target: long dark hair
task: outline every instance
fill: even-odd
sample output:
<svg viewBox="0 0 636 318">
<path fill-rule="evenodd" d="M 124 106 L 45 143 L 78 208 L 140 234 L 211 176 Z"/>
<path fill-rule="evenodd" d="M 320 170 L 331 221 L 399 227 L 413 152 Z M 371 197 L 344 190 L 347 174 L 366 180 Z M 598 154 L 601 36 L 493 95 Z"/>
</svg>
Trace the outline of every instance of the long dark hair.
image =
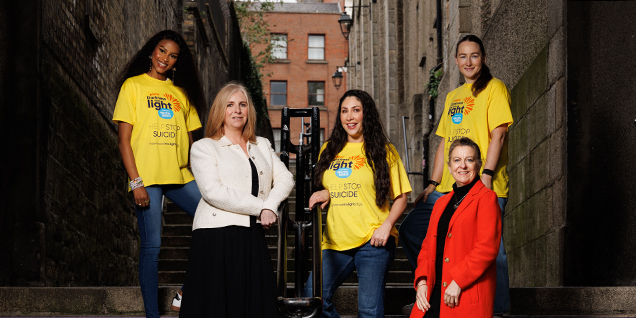
<svg viewBox="0 0 636 318">
<path fill-rule="evenodd" d="M 121 73 L 116 86 L 120 88 L 126 79 L 143 74 L 148 72 L 150 64 L 149 57 L 160 41 L 165 39 L 173 41 L 179 46 L 180 50 L 177 60 L 174 66 L 176 72 L 168 72 L 168 76 L 172 81 L 174 85 L 183 89 L 190 104 L 194 106 L 201 116 L 206 110 L 206 104 L 197 68 L 192 54 L 185 41 L 181 35 L 174 31 L 170 30 L 165 30 L 159 32 L 149 39 L 137 53 L 132 58 Z"/>
<path fill-rule="evenodd" d="M 372 98 L 367 92 L 360 90 L 349 90 L 344 94 L 340 100 L 334 128 L 325 148 L 322 153 L 316 167 L 316 174 L 315 183 L 316 189 L 323 189 L 322 183 L 323 175 L 337 155 L 346 146 L 348 139 L 348 135 L 342 125 L 340 117 L 342 104 L 347 97 L 354 97 L 361 102 L 363 110 L 363 120 L 362 125 L 364 142 L 363 149 L 368 163 L 374 173 L 374 183 L 376 194 L 375 202 L 378 207 L 384 206 L 388 199 L 390 184 L 390 172 L 389 163 L 394 160 L 392 151 L 389 151 L 389 157 L 387 157 L 387 150 L 390 145 L 389 141 L 384 132 L 384 128 L 377 108 Z"/>
<path fill-rule="evenodd" d="M 484 62 L 482 65 L 480 74 L 477 80 L 473 83 L 472 88 L 472 93 L 474 97 L 477 97 L 479 93 L 483 91 L 487 86 L 489 82 L 493 77 L 487 65 Z M 469 34 L 462 37 L 458 42 L 456 46 L 456 53 L 455 57 L 457 57 L 458 48 L 460 44 L 467 41 L 477 43 L 484 58 L 486 55 L 485 49 L 483 43 L 480 38 L 474 35 Z"/>
</svg>

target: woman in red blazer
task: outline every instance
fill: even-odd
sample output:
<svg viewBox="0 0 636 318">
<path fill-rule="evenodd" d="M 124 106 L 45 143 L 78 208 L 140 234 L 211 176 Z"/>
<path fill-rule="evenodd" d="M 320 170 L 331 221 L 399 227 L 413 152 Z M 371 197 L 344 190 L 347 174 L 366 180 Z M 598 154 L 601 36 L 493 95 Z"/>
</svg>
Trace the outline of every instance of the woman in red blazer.
<svg viewBox="0 0 636 318">
<path fill-rule="evenodd" d="M 467 137 L 453 141 L 449 149 L 448 168 L 456 182 L 452 191 L 439 199 L 434 206 L 429 227 L 419 255 L 414 284 L 417 291 L 416 304 L 411 313 L 410 318 L 455 317 L 493 317 L 494 302 L 496 283 L 496 265 L 494 261 L 498 253 L 501 236 L 501 217 L 496 193 L 485 187 L 479 178 L 481 163 L 481 153 L 477 144 Z"/>
</svg>

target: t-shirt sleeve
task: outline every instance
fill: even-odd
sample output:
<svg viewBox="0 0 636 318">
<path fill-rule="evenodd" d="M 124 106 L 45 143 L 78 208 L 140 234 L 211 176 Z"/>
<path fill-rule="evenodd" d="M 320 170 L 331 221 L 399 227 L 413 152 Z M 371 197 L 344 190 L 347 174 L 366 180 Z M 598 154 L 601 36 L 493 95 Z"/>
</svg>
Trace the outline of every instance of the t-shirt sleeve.
<svg viewBox="0 0 636 318">
<path fill-rule="evenodd" d="M 507 124 L 508 128 L 513 122 L 510 106 L 511 100 L 510 94 L 504 83 L 499 80 L 493 80 L 492 88 L 489 93 L 488 118 L 488 130 L 491 131 L 503 124 Z"/>
<path fill-rule="evenodd" d="M 452 91 L 447 94 L 445 101 L 445 105 L 444 110 L 440 119 L 436 133 L 436 135 L 441 136 L 439 137 L 445 138 L 446 136 L 445 131 L 446 133 L 446 124 L 448 121 L 447 116 L 449 109 L 449 107 L 452 101 Z"/>
<path fill-rule="evenodd" d="M 391 188 L 391 192 L 390 197 L 393 199 L 402 194 L 411 192 L 412 190 L 408 178 L 408 176 L 397 151 L 393 145 L 389 145 L 388 153 L 389 157 L 390 168 Z"/>
<path fill-rule="evenodd" d="M 125 122 L 134 125 L 136 122 L 136 103 L 134 91 L 135 91 L 134 85 L 127 81 L 122 85 L 119 94 L 115 107 L 112 120 L 117 123 L 120 122 Z"/>
<path fill-rule="evenodd" d="M 187 110 L 188 109 L 186 121 L 187 129 L 188 132 L 196 130 L 201 128 L 202 126 L 198 114 L 195 107 L 187 101 L 186 102 L 188 106 Z"/>
</svg>

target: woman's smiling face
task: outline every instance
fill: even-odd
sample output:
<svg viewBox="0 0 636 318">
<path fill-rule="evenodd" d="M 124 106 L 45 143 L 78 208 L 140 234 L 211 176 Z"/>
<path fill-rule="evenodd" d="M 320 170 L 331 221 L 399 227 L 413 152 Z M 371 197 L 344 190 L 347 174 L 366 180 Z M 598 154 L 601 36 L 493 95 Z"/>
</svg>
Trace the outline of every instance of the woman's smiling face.
<svg viewBox="0 0 636 318">
<path fill-rule="evenodd" d="M 167 76 L 167 72 L 173 69 L 175 64 L 177 61 L 180 50 L 179 46 L 173 41 L 166 39 L 162 39 L 157 45 L 151 55 L 151 64 L 152 68 L 149 73 L 150 76 L 159 79 L 165 80 Z"/>
<path fill-rule="evenodd" d="M 480 158 L 476 158 L 475 150 L 469 146 L 456 146 L 453 150 L 450 156 L 448 165 L 449 171 L 459 187 L 469 184 L 475 179 L 480 168 L 477 163 Z"/>
<path fill-rule="evenodd" d="M 361 102 L 355 97 L 351 96 L 346 98 L 342 103 L 340 111 L 340 118 L 343 128 L 347 132 L 348 136 L 348 142 L 352 142 L 355 143 L 364 141 L 363 134 L 363 107 Z"/>
<path fill-rule="evenodd" d="M 472 83 L 476 81 L 481 73 L 482 66 L 486 61 L 485 55 L 481 51 L 479 44 L 475 42 L 465 41 L 460 43 L 457 49 L 457 54 L 455 58 L 456 64 L 457 64 L 462 75 L 464 76 L 467 83 Z"/>
</svg>

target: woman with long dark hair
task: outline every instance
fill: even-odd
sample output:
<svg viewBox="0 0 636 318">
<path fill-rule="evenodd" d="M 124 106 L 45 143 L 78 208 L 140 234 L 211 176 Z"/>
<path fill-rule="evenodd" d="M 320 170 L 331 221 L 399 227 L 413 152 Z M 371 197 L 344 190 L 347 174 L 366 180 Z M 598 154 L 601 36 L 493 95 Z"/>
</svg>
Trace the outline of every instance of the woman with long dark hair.
<svg viewBox="0 0 636 318">
<path fill-rule="evenodd" d="M 165 30 L 156 34 L 138 51 L 125 68 L 119 81 L 120 90 L 113 117 L 119 128 L 119 148 L 125 168 L 130 179 L 129 188 L 133 195 L 140 236 L 139 279 L 145 310 L 147 317 L 159 317 L 158 304 L 158 257 L 161 245 L 162 195 L 166 196 L 192 217 L 201 198 L 193 176 L 189 169 L 189 148 L 193 141 L 191 132 L 202 127 L 197 113 L 205 111 L 205 103 L 197 70 L 191 53 L 184 39 L 175 31 Z M 173 302 L 173 309 L 178 311 L 181 299 L 179 293 Z"/>
<path fill-rule="evenodd" d="M 322 249 L 323 261 L 323 317 L 338 317 L 332 301 L 335 291 L 353 271 L 357 270 L 359 286 L 358 297 L 358 317 L 384 317 L 384 289 L 389 266 L 394 257 L 398 234 L 394 225 L 407 204 L 407 195 L 411 190 L 407 175 L 397 152 L 386 136 L 376 105 L 369 94 L 360 90 L 348 90 L 340 100 L 335 126 L 329 139 L 323 147 L 316 168 L 316 188 L 320 190 L 313 193 L 309 201 L 310 208 L 319 203 L 323 210 L 329 203 L 326 225 L 323 235 Z M 312 289 L 310 276 L 304 292 L 308 296 Z M 388 202 L 393 199 L 393 206 Z"/>
<path fill-rule="evenodd" d="M 437 150 L 431 176 L 428 185 L 415 201 L 416 205 L 400 225 L 400 238 L 406 255 L 415 273 L 418 256 L 429 225 L 429 220 L 436 201 L 444 194 L 453 190 L 454 179 L 445 167 L 444 159 L 453 141 L 466 136 L 474 141 L 481 149 L 485 149 L 485 157 L 481 158 L 484 163 L 480 168 L 481 180 L 486 188 L 493 190 L 497 195 L 503 219 L 503 215 L 508 195 L 508 175 L 506 167 L 508 162 L 507 131 L 513 120 L 510 108 L 510 93 L 502 81 L 493 77 L 486 63 L 486 52 L 482 41 L 475 35 L 466 35 L 459 40 L 456 47 L 455 63 L 466 82 L 446 95 L 444 111 L 440 120 L 436 134 L 442 138 Z M 497 271 L 497 287 L 494 310 L 495 315 L 502 315 L 509 309 L 509 287 L 507 257 L 502 240 L 496 261 Z"/>
<path fill-rule="evenodd" d="M 198 141 L 192 147 L 192 169 L 203 198 L 197 209 L 194 221 L 186 280 L 187 292 L 179 317 L 204 318 L 208 317 L 223 318 L 255 317 L 268 318 L 277 318 L 275 274 L 263 232 L 276 222 L 278 205 L 289 195 L 294 186 L 293 176 L 278 157 L 267 139 L 255 136 L 256 112 L 245 86 L 231 82 L 224 86 L 216 96 L 208 118 L 205 138 Z"/>
</svg>

